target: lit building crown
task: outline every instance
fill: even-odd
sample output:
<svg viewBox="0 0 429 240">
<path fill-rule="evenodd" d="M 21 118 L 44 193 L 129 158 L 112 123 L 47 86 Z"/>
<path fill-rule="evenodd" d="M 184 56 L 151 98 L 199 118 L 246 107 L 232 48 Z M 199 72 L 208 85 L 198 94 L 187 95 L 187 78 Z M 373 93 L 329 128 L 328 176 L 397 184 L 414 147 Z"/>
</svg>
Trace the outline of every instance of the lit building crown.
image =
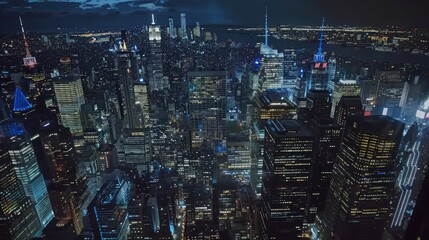
<svg viewBox="0 0 429 240">
<path fill-rule="evenodd" d="M 20 88 L 18 87 L 16 87 L 14 101 L 14 105 L 13 110 L 16 112 L 24 111 L 29 109 L 33 107 L 32 106 L 26 98 L 24 94 Z"/>
<path fill-rule="evenodd" d="M 321 31 L 319 41 L 319 46 L 318 51 L 314 56 L 313 61 L 316 62 L 325 62 L 325 56 L 323 54 L 322 49 L 323 37 L 324 21 L 324 17 L 322 20 Z"/>
</svg>

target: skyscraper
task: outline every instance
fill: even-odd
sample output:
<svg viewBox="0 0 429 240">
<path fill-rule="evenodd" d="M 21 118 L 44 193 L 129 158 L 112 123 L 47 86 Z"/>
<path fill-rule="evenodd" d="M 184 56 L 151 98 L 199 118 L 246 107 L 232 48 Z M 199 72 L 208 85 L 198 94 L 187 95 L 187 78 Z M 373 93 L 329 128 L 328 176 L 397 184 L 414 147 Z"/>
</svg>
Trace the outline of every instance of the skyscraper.
<svg viewBox="0 0 429 240">
<path fill-rule="evenodd" d="M 314 135 L 314 157 L 311 164 L 311 186 L 306 209 L 306 219 L 309 224 L 314 223 L 314 221 L 316 214 L 323 211 L 325 204 L 326 197 L 328 192 L 334 163 L 338 153 L 342 135 L 341 132 L 341 127 L 331 118 L 324 116 L 315 116 L 305 125 L 310 129 L 311 129 Z"/>
<path fill-rule="evenodd" d="M 357 116 L 351 118 L 347 121 L 339 153 L 334 166 L 324 213 L 317 216 L 316 223 L 317 228 L 320 232 L 320 239 L 352 240 L 369 239 L 380 239 L 387 222 L 393 213 L 395 192 L 396 170 L 396 159 L 399 145 L 404 127 L 403 123 L 386 116 Z"/>
<path fill-rule="evenodd" d="M 129 224 L 128 220 L 126 207 L 128 203 L 129 183 L 123 180 L 110 180 L 105 183 L 95 197 L 88 207 L 88 212 L 93 233 L 96 240 L 109 239 L 126 239 Z"/>
<path fill-rule="evenodd" d="M 311 131 L 300 122 L 296 120 L 269 120 L 265 129 L 264 162 L 264 173 L 262 192 L 261 223 L 263 239 L 296 239 L 302 234 L 305 211 L 305 205 L 308 195 L 310 184 L 310 167 L 313 157 L 313 148 L 314 136 Z"/>
<path fill-rule="evenodd" d="M 168 30 L 169 30 L 168 34 L 169 32 L 169 36 L 170 38 L 174 38 L 176 37 L 175 34 L 176 36 L 175 32 L 174 21 L 173 17 L 169 17 L 168 19 L 169 25 L 168 24 L 169 28 Z"/>
<path fill-rule="evenodd" d="M 123 46 L 117 53 L 117 57 L 118 81 L 120 96 L 120 110 L 121 116 L 123 120 L 123 126 L 126 128 L 134 128 L 138 126 L 137 116 L 136 109 L 134 89 L 133 82 L 138 80 L 134 79 L 135 75 L 135 69 L 132 65 L 133 61 L 131 59 L 136 57 L 136 53 L 128 50 L 126 46 L 126 42 L 122 42 Z"/>
<path fill-rule="evenodd" d="M 161 35 L 160 26 L 155 24 L 154 16 L 152 13 L 152 22 L 149 28 L 149 40 L 150 54 L 148 64 L 148 72 L 147 70 L 148 75 L 149 89 L 150 92 L 157 91 L 161 91 L 164 89 L 169 87 L 167 78 L 163 76 L 163 54 L 161 48 Z"/>
<path fill-rule="evenodd" d="M 308 93 L 307 103 L 307 107 L 309 108 L 312 115 L 316 116 L 320 116 L 329 117 L 329 115 L 331 111 L 332 103 L 331 99 L 331 95 L 328 90 L 321 90 L 311 89 Z"/>
<path fill-rule="evenodd" d="M 376 90 L 375 103 L 375 107 L 373 110 L 373 114 L 386 115 L 393 117 L 398 117 L 401 113 L 401 109 L 404 105 L 407 97 L 403 94 L 408 91 L 403 91 L 405 84 L 400 71 L 377 71 L 375 76 Z"/>
<path fill-rule="evenodd" d="M 5 148 L 1 147 L 0 150 L 0 224 L 0 231 L 2 234 L 2 239 L 9 240 L 24 240 L 34 238 L 38 232 L 41 233 L 42 228 L 33 204 L 26 195 L 21 183 L 16 174 L 13 165 L 12 160 L 8 152 Z"/>
<path fill-rule="evenodd" d="M 71 131 L 74 136 L 83 136 L 83 131 L 82 122 L 80 113 L 81 105 L 85 103 L 84 95 L 83 90 L 81 79 L 78 75 L 70 75 L 68 76 L 59 76 L 53 79 L 53 84 L 56 98 L 60 114 L 62 124 L 66 127 L 70 128 Z"/>
<path fill-rule="evenodd" d="M 399 169 L 400 169 L 396 185 L 400 192 L 400 194 L 393 219 L 390 227 L 396 229 L 405 229 L 410 217 L 410 209 L 413 209 L 413 205 L 416 201 L 418 195 L 420 191 L 425 191 L 422 187 L 423 180 L 426 172 L 427 172 L 427 167 L 429 155 L 429 128 L 421 129 L 416 122 L 409 129 L 403 139 L 401 146 L 401 154 L 399 158 Z"/>
<path fill-rule="evenodd" d="M 186 39 L 187 41 L 188 37 L 187 32 L 186 17 L 186 13 L 180 13 L 181 25 L 181 35 L 182 39 Z"/>
<path fill-rule="evenodd" d="M 42 227 L 46 227 L 49 222 L 51 221 L 54 216 L 47 190 L 43 177 L 40 171 L 33 147 L 30 139 L 24 135 L 15 135 L 10 138 L 9 141 L 5 141 L 3 147 L 7 148 L 17 176 L 24 188 L 26 196 L 29 197 L 32 203 L 35 207 L 38 218 Z"/>
<path fill-rule="evenodd" d="M 338 103 L 335 110 L 334 117 L 338 125 L 342 126 L 343 129 L 346 124 L 347 119 L 352 116 L 363 116 L 364 114 L 363 106 L 361 102 L 361 98 L 358 96 L 354 96 L 346 97 L 348 96 L 343 96 Z"/>
<path fill-rule="evenodd" d="M 328 64 L 325 59 L 325 57 L 322 51 L 323 36 L 324 20 L 322 22 L 320 37 L 319 40 L 319 45 L 318 52 L 314 56 L 312 61 L 308 63 L 306 75 L 306 88 L 305 95 L 306 97 L 310 89 L 322 90 L 328 88 L 328 76 L 329 78 Z"/>
<path fill-rule="evenodd" d="M 264 44 L 260 44 L 260 54 L 262 55 L 260 71 L 259 76 L 260 74 L 260 90 L 264 92 L 268 89 L 274 89 L 283 88 L 284 72 L 284 54 Z"/>
<path fill-rule="evenodd" d="M 192 150 L 198 148 L 202 145 L 203 141 L 207 141 L 211 143 L 215 141 L 224 141 L 226 138 L 226 71 L 191 71 L 187 73 L 187 78 L 189 86 L 189 111 L 191 139 Z"/>
<path fill-rule="evenodd" d="M 332 102 L 331 117 L 334 117 L 336 107 L 340 100 L 342 96 L 359 96 L 360 94 L 361 89 L 360 84 L 358 84 L 356 80 L 340 80 L 337 82 L 335 82 L 332 91 Z"/>
</svg>

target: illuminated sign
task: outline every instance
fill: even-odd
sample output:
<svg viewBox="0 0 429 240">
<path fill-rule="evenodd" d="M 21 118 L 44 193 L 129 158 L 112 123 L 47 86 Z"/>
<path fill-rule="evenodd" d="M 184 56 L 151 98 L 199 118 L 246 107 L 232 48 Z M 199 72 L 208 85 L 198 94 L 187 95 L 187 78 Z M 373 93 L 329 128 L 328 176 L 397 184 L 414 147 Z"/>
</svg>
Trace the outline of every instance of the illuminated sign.
<svg viewBox="0 0 429 240">
<path fill-rule="evenodd" d="M 327 68 L 327 64 L 326 62 L 320 63 L 322 62 L 317 62 L 314 64 L 314 68 L 319 69 L 325 69 Z"/>
<path fill-rule="evenodd" d="M 37 62 L 35 57 L 25 57 L 27 58 L 23 58 L 24 65 L 27 66 L 31 67 L 37 64 Z"/>
</svg>

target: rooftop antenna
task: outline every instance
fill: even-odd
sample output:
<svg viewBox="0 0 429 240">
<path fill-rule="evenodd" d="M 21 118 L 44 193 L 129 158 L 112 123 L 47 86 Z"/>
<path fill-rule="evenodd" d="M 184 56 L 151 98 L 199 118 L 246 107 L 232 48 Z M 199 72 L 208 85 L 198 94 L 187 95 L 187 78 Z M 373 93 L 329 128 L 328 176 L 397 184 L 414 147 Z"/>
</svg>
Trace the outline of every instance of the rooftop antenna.
<svg viewBox="0 0 429 240">
<path fill-rule="evenodd" d="M 32 56 L 29 49 L 29 45 L 26 37 L 25 32 L 22 21 L 21 16 L 19 16 L 19 19 L 22 32 L 24 43 L 25 48 L 26 56 L 27 57 L 23 58 L 24 64 L 25 66 L 32 67 L 37 64 L 36 58 Z"/>
<path fill-rule="evenodd" d="M 268 46 L 268 23 L 267 10 L 267 6 L 266 6 L 265 21 L 265 45 Z"/>
<path fill-rule="evenodd" d="M 155 25 L 155 20 L 153 12 L 151 15 L 152 19 L 152 25 Z"/>
<path fill-rule="evenodd" d="M 323 17 L 322 22 L 320 36 L 319 41 L 319 45 L 317 54 L 314 55 L 314 61 L 317 62 L 324 62 L 325 60 L 324 61 L 324 56 L 322 52 L 323 35 L 324 25 L 324 19 Z"/>
</svg>

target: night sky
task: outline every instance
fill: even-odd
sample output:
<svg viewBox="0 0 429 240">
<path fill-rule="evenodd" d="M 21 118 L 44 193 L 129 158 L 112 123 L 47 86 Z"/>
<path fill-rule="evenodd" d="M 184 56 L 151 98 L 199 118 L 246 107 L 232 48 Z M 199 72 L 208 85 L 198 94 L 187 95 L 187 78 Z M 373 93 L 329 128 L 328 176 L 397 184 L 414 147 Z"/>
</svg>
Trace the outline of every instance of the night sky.
<svg viewBox="0 0 429 240">
<path fill-rule="evenodd" d="M 429 3 L 425 0 L 415 0 L 411 1 L 399 0 L 360 0 L 356 1 L 342 0 L 242 0 L 160 0 L 156 1 L 144 0 L 131 1 L 127 0 L 46 0 L 0 0 L 0 33 L 19 32 L 18 15 L 22 15 L 26 28 L 30 31 L 55 31 L 58 27 L 73 30 L 127 27 L 146 24 L 150 23 L 150 12 L 155 12 L 157 23 L 166 24 L 169 16 L 174 16 L 176 25 L 180 25 L 179 12 L 187 12 L 188 25 L 194 25 L 197 20 L 203 24 L 262 25 L 264 20 L 264 7 L 268 4 L 269 18 L 269 24 L 303 24 L 316 25 L 320 23 L 322 17 L 325 17 L 328 25 L 384 26 L 391 25 L 418 27 L 429 27 L 426 13 Z"/>
</svg>

